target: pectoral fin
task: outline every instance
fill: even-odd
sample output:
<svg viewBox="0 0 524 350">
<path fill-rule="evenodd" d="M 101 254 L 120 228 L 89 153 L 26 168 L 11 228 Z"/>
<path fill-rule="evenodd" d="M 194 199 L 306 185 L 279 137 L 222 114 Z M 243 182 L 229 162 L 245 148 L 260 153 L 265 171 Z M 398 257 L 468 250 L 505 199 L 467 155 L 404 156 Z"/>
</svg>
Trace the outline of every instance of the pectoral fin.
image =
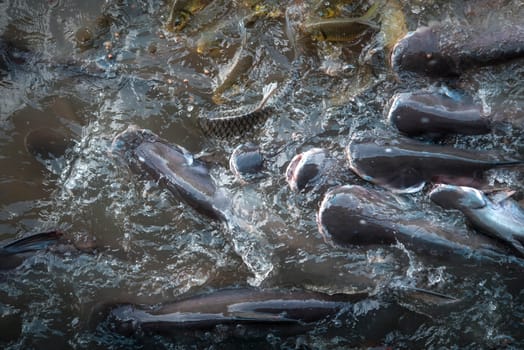
<svg viewBox="0 0 524 350">
<path fill-rule="evenodd" d="M 423 188 L 426 183 L 426 179 L 422 175 L 417 169 L 406 167 L 397 172 L 391 176 L 381 185 L 392 190 L 393 192 L 402 193 L 414 193 L 419 191 Z"/>
<path fill-rule="evenodd" d="M 55 231 L 48 232 L 40 233 L 25 237 L 17 240 L 4 246 L 2 249 L 4 253 L 9 254 L 18 254 L 22 253 L 46 248 L 48 246 L 55 243 L 62 235 L 62 233 Z"/>
<path fill-rule="evenodd" d="M 295 319 L 291 319 L 284 316 L 283 315 L 267 313 L 251 311 L 252 312 L 246 311 L 247 312 L 242 311 L 238 311 L 230 313 L 230 316 L 242 321 L 256 322 L 263 323 L 298 323 L 299 321 Z"/>
</svg>

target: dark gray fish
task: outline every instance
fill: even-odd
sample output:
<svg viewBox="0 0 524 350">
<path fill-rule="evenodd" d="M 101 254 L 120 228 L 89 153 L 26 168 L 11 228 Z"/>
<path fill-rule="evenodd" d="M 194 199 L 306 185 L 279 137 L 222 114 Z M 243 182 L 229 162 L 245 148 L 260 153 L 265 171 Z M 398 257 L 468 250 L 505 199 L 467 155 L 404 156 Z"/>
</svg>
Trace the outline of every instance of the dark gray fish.
<svg viewBox="0 0 524 350">
<path fill-rule="evenodd" d="M 341 246 L 361 246 L 402 243 L 408 248 L 418 252 L 448 259 L 454 257 L 480 260 L 485 258 L 504 259 L 507 252 L 503 247 L 499 247 L 498 242 L 487 237 L 479 235 L 471 235 L 465 232 L 459 232 L 454 228 L 445 228 L 438 226 L 429 219 L 412 203 L 389 192 L 373 190 L 354 185 L 345 185 L 331 189 L 325 196 L 320 206 L 317 218 L 320 233 L 329 241 Z"/>
<path fill-rule="evenodd" d="M 243 182 L 248 182 L 253 179 L 263 175 L 264 165 L 264 158 L 259 147 L 253 143 L 247 142 L 249 143 L 242 144 L 236 147 L 232 153 L 229 161 L 230 169 L 237 178 Z"/>
<path fill-rule="evenodd" d="M 146 174 L 168 190 L 176 197 L 210 218 L 222 221 L 229 231 L 235 250 L 255 276 L 253 284 L 259 283 L 268 276 L 273 268 L 271 261 L 271 253 L 265 240 L 264 233 L 260 232 L 250 217 L 257 208 L 248 196 L 235 198 L 242 202 L 240 210 L 237 202 L 233 203 L 233 194 L 222 188 L 217 188 L 206 163 L 194 158 L 192 154 L 180 146 L 169 143 L 150 131 L 130 126 L 128 129 L 115 137 L 112 146 L 112 153 L 120 156 L 135 173 Z M 257 205 L 258 199 L 253 199 Z"/>
<path fill-rule="evenodd" d="M 491 129 L 489 120 L 487 116 L 483 114 L 481 106 L 463 101 L 458 101 L 440 93 L 419 92 L 417 93 L 399 93 L 393 97 L 387 118 L 398 130 L 407 135 L 412 136 L 428 135 L 431 136 L 440 136 L 452 133 L 457 133 L 471 135 L 489 133 Z"/>
<path fill-rule="evenodd" d="M 58 231 L 48 231 L 50 232 L 36 233 L 8 243 L 0 247 L 0 270 L 12 269 L 19 265 L 30 255 L 36 251 L 43 250 L 58 243 L 62 238 L 63 234 Z"/>
<path fill-rule="evenodd" d="M 464 214 L 475 229 L 490 236 L 501 240 L 509 244 L 522 257 L 524 257 L 524 209 L 516 202 L 503 193 L 503 198 L 498 198 L 494 201 L 490 200 L 485 194 L 478 190 L 470 187 L 439 184 L 429 193 L 431 200 L 443 207 L 447 209 L 458 209 Z"/>
<path fill-rule="evenodd" d="M 221 196 L 221 192 L 217 190 L 214 182 L 205 163 L 193 158 L 192 154 L 180 146 L 171 144 L 149 131 L 131 126 L 115 137 L 112 146 L 112 152 L 120 156 L 137 172 L 144 171 L 164 186 L 177 197 L 184 201 L 201 213 L 216 219 L 225 220 L 224 211 L 227 205 Z"/>
<path fill-rule="evenodd" d="M 139 332 L 153 333 L 157 332 L 168 333 L 183 329 L 211 329 L 218 325 L 251 325 L 265 329 L 273 327 L 293 325 L 302 326 L 306 324 L 321 321 L 350 307 L 356 302 L 367 298 L 367 293 L 360 293 L 352 295 L 329 295 L 315 292 L 254 289 L 224 289 L 201 295 L 189 297 L 157 308 L 151 307 L 141 307 L 127 304 L 118 306 L 111 310 L 108 319 L 115 330 L 121 333 L 128 334 Z"/>
<path fill-rule="evenodd" d="M 399 193 L 411 193 L 420 191 L 428 181 L 433 181 L 445 183 L 460 184 L 466 180 L 471 182 L 482 178 L 483 171 L 496 167 L 523 165 L 524 161 L 513 159 L 492 151 L 482 151 L 458 149 L 452 147 L 429 144 L 409 139 L 401 138 L 390 140 L 364 137 L 362 141 L 353 140 L 346 148 L 350 168 L 358 175 L 365 180 Z"/>
<path fill-rule="evenodd" d="M 503 22 L 496 27 L 484 28 L 477 28 L 447 23 L 442 23 L 427 27 L 420 27 L 415 31 L 409 33 L 396 44 L 391 55 L 391 64 L 393 69 L 398 72 L 403 71 L 410 71 L 429 75 L 446 76 L 458 75 L 463 71 L 475 66 L 486 65 L 524 56 L 524 25 L 520 23 L 511 23 Z"/>
<path fill-rule="evenodd" d="M 300 191 L 314 187 L 320 184 L 325 183 L 330 180 L 326 176 L 336 168 L 338 164 L 337 160 L 329 156 L 327 149 L 317 148 L 313 148 L 309 150 L 298 154 L 292 159 L 287 168 L 286 173 L 286 179 L 290 188 L 294 191 Z"/>
<path fill-rule="evenodd" d="M 255 105 L 243 106 L 238 108 L 227 110 L 220 110 L 199 118 L 200 126 L 206 135 L 224 138 L 229 138 L 244 134 L 246 131 L 250 130 L 255 126 L 264 123 L 275 111 L 273 107 L 267 104 L 268 100 L 277 90 L 277 83 L 272 83 L 265 87 L 264 91 L 264 95 L 261 101 Z"/>
</svg>

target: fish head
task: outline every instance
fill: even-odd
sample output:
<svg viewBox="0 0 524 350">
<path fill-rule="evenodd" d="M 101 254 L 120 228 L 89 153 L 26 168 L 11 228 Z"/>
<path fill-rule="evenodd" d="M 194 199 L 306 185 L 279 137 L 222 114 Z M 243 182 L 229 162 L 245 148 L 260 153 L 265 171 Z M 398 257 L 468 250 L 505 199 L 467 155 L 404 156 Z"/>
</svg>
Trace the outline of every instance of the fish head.
<svg viewBox="0 0 524 350">
<path fill-rule="evenodd" d="M 432 201 L 446 209 L 472 210 L 484 208 L 489 204 L 489 201 L 483 193 L 475 188 L 463 186 L 458 186 L 446 184 L 438 184 L 430 191 L 429 196 Z"/>
<path fill-rule="evenodd" d="M 458 74 L 454 62 L 449 58 L 441 54 L 439 48 L 439 33 L 432 27 L 422 27 L 414 31 L 409 33 L 396 43 L 391 53 L 390 62 L 392 68 L 395 72 L 408 71 L 430 75 L 446 76 Z"/>
<path fill-rule="evenodd" d="M 295 155 L 289 164 L 286 171 L 286 179 L 290 187 L 294 191 L 301 191 L 309 187 L 313 187 L 321 175 L 326 171 L 328 167 L 326 163 L 328 155 L 326 149 L 314 148 L 305 152 Z"/>
<path fill-rule="evenodd" d="M 427 180 L 419 167 L 419 158 L 415 153 L 401 149 L 393 145 L 384 145 L 373 142 L 351 142 L 346 149 L 346 155 L 351 169 L 359 176 L 365 180 L 391 190 L 397 193 L 412 193 L 420 191 L 424 186 Z"/>
<path fill-rule="evenodd" d="M 242 144 L 235 148 L 231 155 L 229 163 L 230 169 L 235 175 L 238 178 L 242 181 L 247 182 L 251 179 L 261 175 L 264 168 L 264 158 L 258 146 L 249 142 L 248 143 Z"/>
<path fill-rule="evenodd" d="M 370 190 L 360 186 L 352 185 L 345 185 L 336 187 L 327 192 L 320 206 L 317 218 L 318 227 L 320 232 L 327 241 L 342 246 L 379 244 L 392 244 L 396 242 L 394 226 L 391 224 L 396 216 L 402 215 L 402 209 L 398 202 L 387 193 Z"/>
<path fill-rule="evenodd" d="M 127 129 L 120 133 L 116 135 L 113 139 L 111 147 L 111 154 L 122 157 L 125 159 L 129 152 L 133 152 L 136 148 L 146 140 L 153 141 L 157 140 L 158 136 L 148 130 L 139 128 L 135 125 L 130 125 Z"/>
</svg>

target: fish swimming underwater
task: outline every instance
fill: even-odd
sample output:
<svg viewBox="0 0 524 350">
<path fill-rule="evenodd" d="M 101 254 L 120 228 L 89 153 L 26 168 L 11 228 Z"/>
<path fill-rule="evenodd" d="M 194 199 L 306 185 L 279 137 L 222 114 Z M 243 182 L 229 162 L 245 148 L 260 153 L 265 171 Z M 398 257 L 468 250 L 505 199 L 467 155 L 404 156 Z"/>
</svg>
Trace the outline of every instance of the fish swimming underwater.
<svg viewBox="0 0 524 350">
<path fill-rule="evenodd" d="M 412 193 L 420 191 L 428 181 L 456 184 L 461 184 L 465 181 L 471 182 L 481 179 L 484 171 L 497 167 L 518 166 L 524 164 L 524 160 L 517 160 L 493 151 L 479 151 L 460 149 L 447 146 L 429 144 L 418 141 L 400 137 L 392 140 L 364 134 L 360 140 L 352 140 L 346 148 L 346 153 L 350 167 L 355 173 L 365 180 L 389 189 L 398 193 Z"/>
<path fill-rule="evenodd" d="M 429 195 L 432 201 L 447 209 L 458 209 L 465 215 L 473 227 L 479 231 L 494 238 L 499 239 L 507 243 L 516 250 L 520 257 L 524 257 L 524 209 L 516 202 L 503 193 L 491 200 L 482 192 L 474 188 L 469 187 L 438 184 L 432 190 Z"/>
</svg>

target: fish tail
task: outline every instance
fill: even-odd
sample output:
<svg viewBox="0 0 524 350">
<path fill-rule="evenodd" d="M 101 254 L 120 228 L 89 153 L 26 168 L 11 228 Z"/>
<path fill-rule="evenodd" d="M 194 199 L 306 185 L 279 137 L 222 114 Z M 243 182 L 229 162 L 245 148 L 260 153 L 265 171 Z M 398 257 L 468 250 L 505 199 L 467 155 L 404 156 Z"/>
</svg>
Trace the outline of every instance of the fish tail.
<svg viewBox="0 0 524 350">
<path fill-rule="evenodd" d="M 29 251 L 44 249 L 48 246 L 57 242 L 61 238 L 63 234 L 58 231 L 51 231 L 47 232 L 39 233 L 24 237 L 6 245 L 2 248 L 5 253 L 12 254 L 16 254 L 23 253 Z"/>
</svg>

